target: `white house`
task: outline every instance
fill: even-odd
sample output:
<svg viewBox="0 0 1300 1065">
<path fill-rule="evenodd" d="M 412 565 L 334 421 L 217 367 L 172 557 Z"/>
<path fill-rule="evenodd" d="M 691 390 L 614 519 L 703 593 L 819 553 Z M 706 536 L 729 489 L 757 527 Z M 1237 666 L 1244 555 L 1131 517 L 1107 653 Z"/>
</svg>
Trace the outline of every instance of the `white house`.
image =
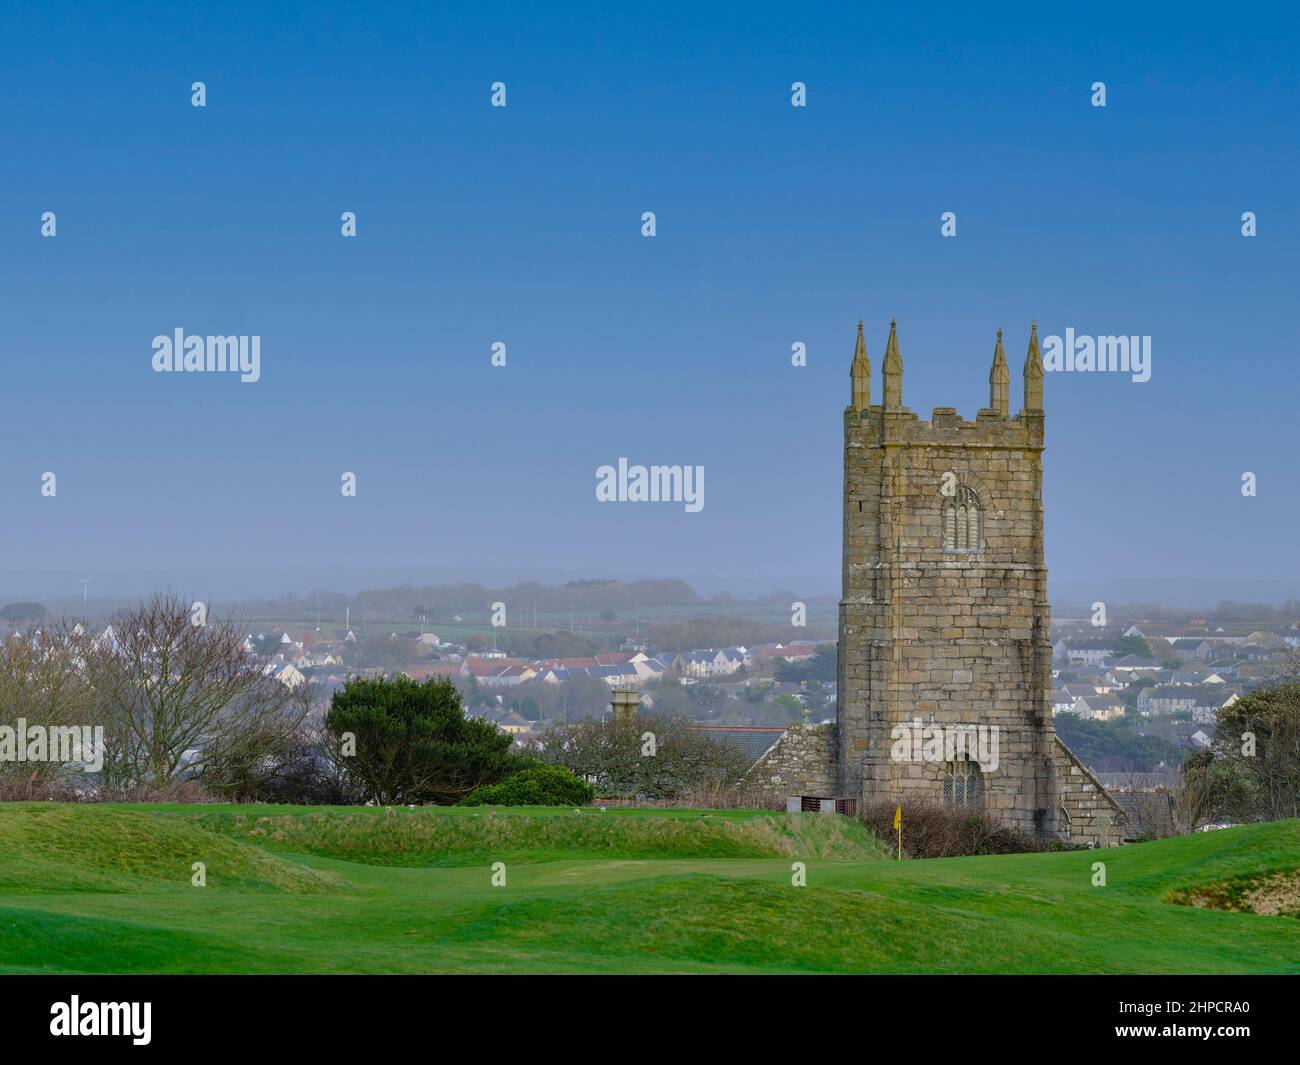
<svg viewBox="0 0 1300 1065">
<path fill-rule="evenodd" d="M 264 675 L 273 676 L 287 687 L 293 689 L 304 683 L 307 679 L 293 664 L 281 661 L 273 661 L 267 663 L 263 670 Z"/>
</svg>

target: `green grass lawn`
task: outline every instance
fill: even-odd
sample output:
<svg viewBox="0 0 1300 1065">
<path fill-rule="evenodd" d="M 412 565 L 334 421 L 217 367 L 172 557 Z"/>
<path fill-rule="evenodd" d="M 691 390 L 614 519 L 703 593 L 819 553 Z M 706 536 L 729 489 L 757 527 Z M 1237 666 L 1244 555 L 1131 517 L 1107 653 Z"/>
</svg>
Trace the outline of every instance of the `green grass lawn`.
<svg viewBox="0 0 1300 1065">
<path fill-rule="evenodd" d="M 895 862 L 884 845 L 847 818 L 748 811 L 379 809 L 252 806 L 76 805 L 0 804 L 0 972 L 196 973 L 201 972 L 1063 972 L 1120 973 L 1300 972 L 1300 920 L 1174 905 L 1166 900 L 1184 888 L 1300 868 L 1300 820 L 1245 827 L 1111 850 Z M 207 887 L 190 886 L 193 862 L 206 864 Z M 791 864 L 806 864 L 807 887 L 791 886 Z M 1095 861 L 1106 863 L 1106 887 L 1092 886 Z M 505 863 L 506 886 L 491 885 L 494 862 Z"/>
</svg>

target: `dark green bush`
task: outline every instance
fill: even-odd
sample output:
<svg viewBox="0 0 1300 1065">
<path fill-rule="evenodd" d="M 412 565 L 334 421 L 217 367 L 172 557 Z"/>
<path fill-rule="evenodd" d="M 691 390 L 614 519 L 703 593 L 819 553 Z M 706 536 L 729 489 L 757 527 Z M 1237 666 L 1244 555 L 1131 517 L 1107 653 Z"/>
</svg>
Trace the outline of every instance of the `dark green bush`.
<svg viewBox="0 0 1300 1065">
<path fill-rule="evenodd" d="M 582 806 L 590 803 L 594 797 L 594 789 L 568 770 L 557 766 L 537 765 L 522 770 L 498 783 L 477 788 L 458 804 L 463 806 L 484 805 L 517 806 Z"/>
<path fill-rule="evenodd" d="M 381 805 L 428 803 L 451 805 L 479 787 L 499 782 L 528 762 L 512 749 L 512 739 L 487 721 L 465 718 L 458 691 L 447 680 L 430 680 L 421 684 L 404 676 L 391 679 L 353 678 L 334 695 L 325 720 L 334 750 L 334 763 L 340 767 L 350 790 L 363 801 L 371 800 Z M 356 747 L 349 754 L 349 742 Z"/>
</svg>

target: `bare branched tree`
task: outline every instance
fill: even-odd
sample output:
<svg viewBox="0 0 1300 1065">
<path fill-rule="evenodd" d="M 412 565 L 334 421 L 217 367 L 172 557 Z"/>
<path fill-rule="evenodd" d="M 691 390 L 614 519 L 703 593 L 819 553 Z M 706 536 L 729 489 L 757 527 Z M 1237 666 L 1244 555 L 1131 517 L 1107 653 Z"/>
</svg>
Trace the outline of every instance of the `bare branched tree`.
<svg viewBox="0 0 1300 1065">
<path fill-rule="evenodd" d="M 298 730 L 308 713 L 307 699 L 265 673 L 266 662 L 245 650 L 242 627 L 229 618 L 196 623 L 192 604 L 173 595 L 158 595 L 113 617 L 108 631 L 86 645 L 86 671 L 105 730 L 104 786 L 111 789 L 160 788 L 190 776 L 219 791 L 237 791 L 274 759 L 277 747 Z"/>
<path fill-rule="evenodd" d="M 48 729 L 94 724 L 90 716 L 91 696 L 82 654 L 85 638 L 68 625 L 47 620 L 40 625 L 12 633 L 0 642 L 0 725 L 16 729 L 20 719 L 28 726 L 39 726 Z M 41 762 L 0 761 L 0 775 L 20 774 L 46 780 L 68 771 L 69 767 L 52 760 Z"/>
</svg>

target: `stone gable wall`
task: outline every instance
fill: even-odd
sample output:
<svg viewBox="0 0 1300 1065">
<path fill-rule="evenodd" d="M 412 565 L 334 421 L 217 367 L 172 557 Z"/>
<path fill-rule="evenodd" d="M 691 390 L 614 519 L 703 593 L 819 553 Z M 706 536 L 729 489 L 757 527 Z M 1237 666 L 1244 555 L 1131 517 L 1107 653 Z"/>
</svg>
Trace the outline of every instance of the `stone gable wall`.
<svg viewBox="0 0 1300 1065">
<path fill-rule="evenodd" d="M 1054 745 L 1054 760 L 1057 766 L 1060 802 L 1066 816 L 1058 816 L 1058 835 L 1069 842 L 1097 847 L 1120 845 L 1123 837 L 1122 827 L 1126 819 L 1121 807 L 1104 789 L 1089 769 L 1057 738 Z"/>
<path fill-rule="evenodd" d="M 779 798 L 801 795 L 835 796 L 839 794 L 837 784 L 838 763 L 837 730 L 834 724 L 792 724 L 782 736 L 753 766 L 746 777 L 747 785 L 765 794 Z"/>
</svg>

